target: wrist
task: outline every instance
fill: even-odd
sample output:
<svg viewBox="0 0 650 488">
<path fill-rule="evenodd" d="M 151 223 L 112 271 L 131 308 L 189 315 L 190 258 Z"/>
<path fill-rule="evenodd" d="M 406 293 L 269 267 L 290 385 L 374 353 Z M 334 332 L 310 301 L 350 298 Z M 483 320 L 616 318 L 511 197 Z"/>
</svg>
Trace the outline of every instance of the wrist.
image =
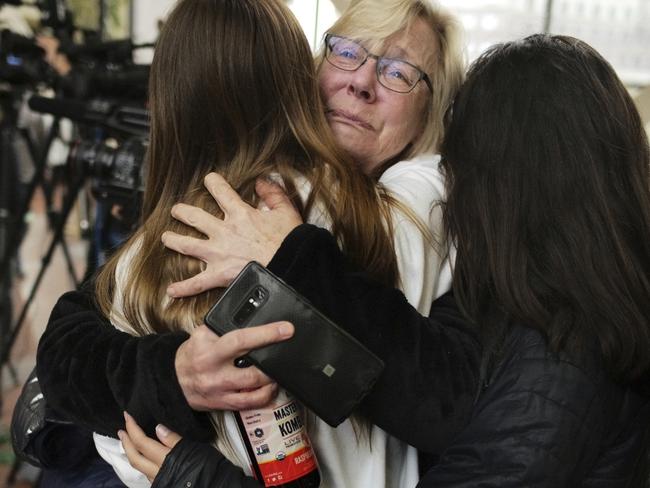
<svg viewBox="0 0 650 488">
<path fill-rule="evenodd" d="M 193 396 L 192 394 L 193 390 L 192 380 L 193 376 L 191 373 L 191 366 L 188 360 L 188 355 L 186 350 L 188 346 L 189 337 L 187 340 L 180 344 L 175 354 L 174 365 L 177 381 L 182 393 L 190 407 L 195 410 L 198 410 L 197 405 L 194 404 L 192 400 Z"/>
</svg>

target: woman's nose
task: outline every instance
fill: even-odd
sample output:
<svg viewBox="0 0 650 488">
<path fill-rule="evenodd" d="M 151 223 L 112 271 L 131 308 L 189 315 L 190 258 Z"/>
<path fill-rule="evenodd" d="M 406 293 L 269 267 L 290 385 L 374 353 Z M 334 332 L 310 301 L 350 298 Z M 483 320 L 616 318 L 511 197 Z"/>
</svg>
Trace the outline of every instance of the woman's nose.
<svg viewBox="0 0 650 488">
<path fill-rule="evenodd" d="M 348 87 L 348 92 L 354 96 L 361 98 L 367 102 L 374 102 L 376 95 L 376 86 L 377 82 L 375 62 L 377 61 L 369 57 L 357 70 L 349 72 L 350 77 Z"/>
</svg>

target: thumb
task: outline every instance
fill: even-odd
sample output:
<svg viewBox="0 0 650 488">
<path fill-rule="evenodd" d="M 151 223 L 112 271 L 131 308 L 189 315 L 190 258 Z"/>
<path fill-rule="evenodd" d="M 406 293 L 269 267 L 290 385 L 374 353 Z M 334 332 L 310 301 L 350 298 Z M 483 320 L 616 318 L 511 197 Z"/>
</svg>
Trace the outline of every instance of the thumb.
<svg viewBox="0 0 650 488">
<path fill-rule="evenodd" d="M 173 432 L 163 425 L 158 423 L 155 430 L 158 438 L 166 447 L 172 448 L 181 440 L 181 436 L 177 433 Z"/>
<path fill-rule="evenodd" d="M 268 208 L 272 210 L 287 206 L 292 209 L 293 206 L 287 195 L 281 186 L 271 181 L 259 177 L 256 182 L 256 192 Z"/>
</svg>

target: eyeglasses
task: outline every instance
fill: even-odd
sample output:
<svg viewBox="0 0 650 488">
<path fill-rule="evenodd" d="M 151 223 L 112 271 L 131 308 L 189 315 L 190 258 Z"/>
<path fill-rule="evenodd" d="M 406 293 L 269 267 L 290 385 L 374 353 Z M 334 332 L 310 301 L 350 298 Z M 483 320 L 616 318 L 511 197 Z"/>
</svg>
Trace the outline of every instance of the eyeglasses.
<svg viewBox="0 0 650 488">
<path fill-rule="evenodd" d="M 376 75 L 380 84 L 390 90 L 401 93 L 408 93 L 413 90 L 420 80 L 424 80 L 428 87 L 430 92 L 434 93 L 429 76 L 416 66 L 404 60 L 388 58 L 369 53 L 363 46 L 352 40 L 339 36 L 328 34 L 325 37 L 326 59 L 329 63 L 337 68 L 347 71 L 355 71 L 365 64 L 369 57 L 376 60 Z"/>
</svg>

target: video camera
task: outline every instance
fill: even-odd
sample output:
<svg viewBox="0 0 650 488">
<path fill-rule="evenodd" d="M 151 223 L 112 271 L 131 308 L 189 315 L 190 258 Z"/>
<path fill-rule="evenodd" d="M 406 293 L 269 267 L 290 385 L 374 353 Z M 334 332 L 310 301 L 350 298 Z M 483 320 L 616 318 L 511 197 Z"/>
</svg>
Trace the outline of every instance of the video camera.
<svg viewBox="0 0 650 488">
<path fill-rule="evenodd" d="M 153 47 L 152 43 L 136 45 L 129 39 L 103 41 L 98 32 L 83 30 L 84 43 L 73 43 L 73 34 L 81 32 L 74 26 L 72 15 L 67 8 L 65 0 L 39 0 L 28 5 L 39 8 L 41 15 L 40 25 L 50 29 L 59 42 L 58 50 L 67 57 L 72 66 L 71 73 L 60 77 L 45 61 L 45 51 L 37 45 L 35 40 L 5 29 L 1 32 L 0 43 L 0 79 L 14 85 L 23 85 L 44 82 L 56 89 L 60 88 L 67 97 L 82 99 L 97 97 L 113 97 L 132 100 L 143 100 L 146 96 L 149 71 L 149 66 L 134 64 L 133 53 L 136 49 Z M 21 0 L 4 1 L 0 0 L 0 7 L 4 4 L 21 5 Z"/>
<path fill-rule="evenodd" d="M 96 98 L 118 98 L 122 100 L 140 101 L 146 99 L 149 73 L 149 66 L 131 64 L 125 65 L 103 64 L 87 64 L 82 66 L 78 65 L 68 76 L 61 80 L 61 87 L 65 96 L 81 100 Z"/>
<path fill-rule="evenodd" d="M 146 170 L 144 162 L 148 143 L 149 119 L 148 111 L 142 106 L 120 104 L 106 100 L 96 99 L 85 102 L 69 99 L 48 98 L 33 96 L 29 101 L 29 105 L 32 110 L 70 119 L 86 126 L 103 127 L 109 135 L 100 141 L 82 139 L 73 145 L 69 154 L 67 163 L 70 175 L 91 177 L 91 189 L 96 198 L 128 206 L 134 206 L 139 200 L 144 189 L 144 181 Z"/>
<path fill-rule="evenodd" d="M 6 29 L 0 32 L 0 79 L 14 85 L 22 85 L 29 84 L 50 79 L 53 74 L 44 59 L 44 53 L 43 49 L 36 45 L 33 40 Z"/>
<path fill-rule="evenodd" d="M 0 79 L 13 85 L 25 85 L 43 82 L 50 84 L 54 81 L 55 73 L 44 60 L 45 51 L 35 43 L 34 39 L 21 35 L 8 29 L 3 29 L 0 35 Z M 40 0 L 25 5 L 38 8 L 41 14 L 40 25 L 50 28 L 60 36 L 68 38 L 73 29 L 72 16 L 67 8 L 64 0 Z M 0 0 L 0 6 L 7 4 L 17 6 L 24 5 L 21 0 Z"/>
<path fill-rule="evenodd" d="M 52 86 L 59 86 L 65 95 L 80 100 L 96 97 L 116 97 L 121 99 L 142 100 L 146 98 L 150 66 L 134 64 L 131 59 L 132 51 L 141 46 L 134 46 L 130 40 L 99 42 L 91 42 L 87 44 L 62 46 L 60 50 L 65 53 L 70 53 L 69 58 L 74 61 L 73 68 L 67 76 L 59 77 L 44 60 L 45 52 L 34 40 L 4 29 L 0 34 L 0 79 L 15 85 L 22 85 L 43 82 Z"/>
<path fill-rule="evenodd" d="M 101 142 L 79 141 L 72 146 L 68 158 L 68 166 L 73 174 L 83 173 L 89 175 L 92 182 L 91 191 L 96 198 L 118 204 L 128 205 L 139 199 L 144 190 L 146 168 L 144 162 L 148 143 L 145 138 L 137 137 L 132 137 L 120 144 L 114 139 L 105 140 Z"/>
</svg>

